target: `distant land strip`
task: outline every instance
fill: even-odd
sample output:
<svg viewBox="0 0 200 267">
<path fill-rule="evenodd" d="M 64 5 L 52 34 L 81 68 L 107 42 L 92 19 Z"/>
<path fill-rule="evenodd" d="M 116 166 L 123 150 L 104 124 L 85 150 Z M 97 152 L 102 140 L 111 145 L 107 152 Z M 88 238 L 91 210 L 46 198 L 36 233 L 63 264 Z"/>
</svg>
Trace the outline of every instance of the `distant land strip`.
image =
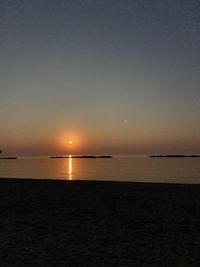
<svg viewBox="0 0 200 267">
<path fill-rule="evenodd" d="M 108 155 L 102 156 L 98 156 L 91 155 L 87 156 L 51 156 L 50 158 L 54 159 L 59 158 L 112 158 L 112 156 Z"/>
<path fill-rule="evenodd" d="M 0 159 L 8 160 L 17 159 L 19 158 L 15 157 L 0 157 Z"/>
<path fill-rule="evenodd" d="M 178 155 L 174 154 L 176 155 L 151 155 L 148 157 L 160 157 L 158 158 L 162 157 L 175 158 L 183 158 L 187 157 L 194 158 L 200 157 L 200 155 L 185 155 L 179 154 L 181 155 L 177 154 Z"/>
</svg>

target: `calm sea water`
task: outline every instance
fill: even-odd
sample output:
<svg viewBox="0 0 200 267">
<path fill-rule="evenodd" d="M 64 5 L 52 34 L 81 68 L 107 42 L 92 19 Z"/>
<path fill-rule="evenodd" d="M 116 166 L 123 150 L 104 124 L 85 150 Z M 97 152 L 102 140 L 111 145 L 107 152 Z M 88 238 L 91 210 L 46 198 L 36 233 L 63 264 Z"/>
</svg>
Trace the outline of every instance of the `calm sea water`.
<svg viewBox="0 0 200 267">
<path fill-rule="evenodd" d="M 61 159 L 39 158 L 22 158 L 15 160 L 0 160 L 0 178 L 18 178 L 49 179 L 80 180 L 99 180 L 122 181 L 153 182 L 187 183 L 200 183 L 200 158 L 159 158 L 137 157 L 115 157 L 111 159 L 85 159 L 77 158 Z"/>
</svg>

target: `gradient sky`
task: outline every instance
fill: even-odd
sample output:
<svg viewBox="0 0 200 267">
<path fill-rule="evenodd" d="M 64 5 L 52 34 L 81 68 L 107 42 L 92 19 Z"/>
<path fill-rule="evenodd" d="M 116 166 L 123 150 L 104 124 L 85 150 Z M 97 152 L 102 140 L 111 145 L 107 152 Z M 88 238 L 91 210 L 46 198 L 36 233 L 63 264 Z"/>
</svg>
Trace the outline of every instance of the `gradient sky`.
<svg viewBox="0 0 200 267">
<path fill-rule="evenodd" d="M 30 155 L 41 155 L 71 152 L 75 153 L 138 154 L 161 153 L 200 153 L 200 0 L 55 0 L 0 0 L 0 120 L 1 124 L 0 137 L 0 146 L 5 154 Z M 67 143 L 70 138 L 74 143 L 70 149 Z"/>
</svg>

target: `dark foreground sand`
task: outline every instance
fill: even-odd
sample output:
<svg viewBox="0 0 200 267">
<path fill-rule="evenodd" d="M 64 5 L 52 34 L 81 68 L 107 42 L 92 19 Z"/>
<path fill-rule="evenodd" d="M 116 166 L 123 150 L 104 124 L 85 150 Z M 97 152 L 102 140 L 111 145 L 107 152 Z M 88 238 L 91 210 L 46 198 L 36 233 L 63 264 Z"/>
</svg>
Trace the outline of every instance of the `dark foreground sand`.
<svg viewBox="0 0 200 267">
<path fill-rule="evenodd" d="M 175 185 L 107 182 L 83 182 L 16 180 L 4 180 L 0 179 L 0 266 L 82 266 L 86 267 L 93 266 L 146 266 L 165 266 L 169 267 L 176 266 L 200 266 L 200 185 Z"/>
</svg>

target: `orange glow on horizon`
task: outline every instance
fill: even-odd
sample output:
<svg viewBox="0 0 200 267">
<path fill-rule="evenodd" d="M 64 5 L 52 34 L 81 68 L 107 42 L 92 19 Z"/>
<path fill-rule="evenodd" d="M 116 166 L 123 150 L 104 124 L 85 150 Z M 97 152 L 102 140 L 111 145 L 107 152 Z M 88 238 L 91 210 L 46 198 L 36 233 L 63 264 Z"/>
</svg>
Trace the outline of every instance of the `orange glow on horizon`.
<svg viewBox="0 0 200 267">
<path fill-rule="evenodd" d="M 77 153 L 77 152 L 80 148 L 82 142 L 80 142 L 80 136 L 72 132 L 66 133 L 69 131 L 67 130 L 62 130 L 62 132 L 57 135 L 57 143 L 58 147 L 62 152 L 60 153 L 71 155 L 69 154 Z"/>
</svg>

